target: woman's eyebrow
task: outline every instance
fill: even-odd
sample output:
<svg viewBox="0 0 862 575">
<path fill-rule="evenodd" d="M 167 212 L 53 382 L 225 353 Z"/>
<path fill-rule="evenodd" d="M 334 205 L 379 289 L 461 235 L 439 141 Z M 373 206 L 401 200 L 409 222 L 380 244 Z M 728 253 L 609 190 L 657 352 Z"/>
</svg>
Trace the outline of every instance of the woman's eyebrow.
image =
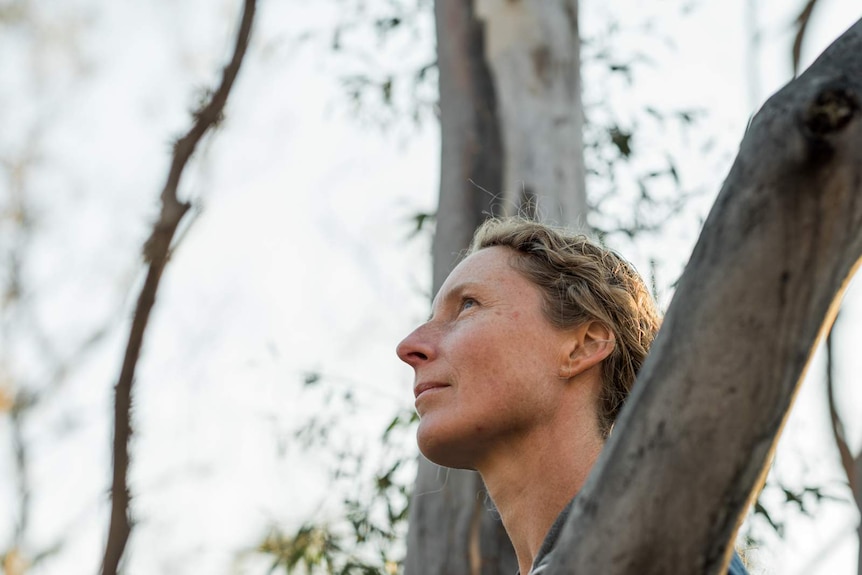
<svg viewBox="0 0 862 575">
<path fill-rule="evenodd" d="M 466 292 L 475 290 L 482 287 L 479 282 L 467 281 L 456 285 L 446 292 L 437 296 L 432 303 L 432 310 L 428 317 L 427 321 L 431 321 L 434 315 L 434 311 L 438 306 L 459 298 Z"/>
</svg>

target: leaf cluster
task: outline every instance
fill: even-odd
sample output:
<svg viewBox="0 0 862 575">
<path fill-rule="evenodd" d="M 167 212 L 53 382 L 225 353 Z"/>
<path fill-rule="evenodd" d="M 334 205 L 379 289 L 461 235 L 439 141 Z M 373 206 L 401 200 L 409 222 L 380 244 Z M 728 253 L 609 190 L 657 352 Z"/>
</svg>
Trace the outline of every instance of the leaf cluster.
<svg viewBox="0 0 862 575">
<path fill-rule="evenodd" d="M 322 390 L 327 413 L 340 414 L 328 418 L 312 416 L 293 434 L 305 452 L 328 452 L 336 456 L 329 472 L 329 492 L 340 494 L 337 513 L 331 519 L 324 513 L 318 513 L 302 522 L 296 529 L 273 527 L 255 550 L 270 560 L 270 573 L 286 573 L 365 575 L 385 573 L 394 575 L 403 572 L 404 546 L 411 489 L 415 471 L 415 455 L 402 449 L 404 435 L 413 433 L 418 418 L 412 410 L 398 411 L 379 435 L 380 456 L 375 458 L 368 454 L 373 450 L 358 448 L 343 441 L 343 433 L 349 433 L 350 424 L 343 417 L 354 409 L 356 400 L 352 393 L 338 392 L 338 382 L 317 372 L 310 372 L 302 376 L 305 387 Z"/>
</svg>

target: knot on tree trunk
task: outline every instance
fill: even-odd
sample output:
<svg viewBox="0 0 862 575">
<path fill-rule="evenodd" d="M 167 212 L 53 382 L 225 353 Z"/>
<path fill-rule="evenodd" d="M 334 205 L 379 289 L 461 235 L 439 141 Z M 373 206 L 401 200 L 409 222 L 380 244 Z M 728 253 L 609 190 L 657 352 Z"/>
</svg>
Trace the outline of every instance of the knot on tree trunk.
<svg viewBox="0 0 862 575">
<path fill-rule="evenodd" d="M 843 88 L 829 88 L 822 91 L 806 112 L 804 120 L 805 125 L 812 134 L 818 136 L 826 135 L 843 129 L 859 111 L 859 100 L 853 91 Z"/>
</svg>

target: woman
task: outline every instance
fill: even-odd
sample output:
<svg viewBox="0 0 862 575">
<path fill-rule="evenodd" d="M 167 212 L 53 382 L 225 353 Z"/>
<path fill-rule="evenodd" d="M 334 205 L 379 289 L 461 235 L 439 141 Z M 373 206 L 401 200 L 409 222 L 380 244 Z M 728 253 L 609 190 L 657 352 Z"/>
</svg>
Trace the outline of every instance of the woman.
<svg viewBox="0 0 862 575">
<path fill-rule="evenodd" d="M 420 450 L 430 460 L 443 466 L 479 471 L 515 549 L 521 573 L 540 574 L 546 566 L 572 500 L 583 485 L 600 452 L 659 327 L 660 319 L 642 279 L 624 259 L 584 238 L 539 223 L 518 219 L 490 220 L 477 230 L 467 256 L 450 274 L 433 302 L 431 318 L 398 344 L 397 355 L 415 369 L 415 405 L 421 419 L 417 435 Z M 736 555 L 729 571 L 733 575 L 746 573 Z"/>
</svg>

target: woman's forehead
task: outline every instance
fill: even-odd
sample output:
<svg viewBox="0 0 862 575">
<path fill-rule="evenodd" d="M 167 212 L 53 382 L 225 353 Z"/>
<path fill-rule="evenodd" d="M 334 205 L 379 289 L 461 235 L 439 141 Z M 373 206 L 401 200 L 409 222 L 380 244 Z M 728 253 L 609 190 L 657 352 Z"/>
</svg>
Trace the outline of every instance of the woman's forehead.
<svg viewBox="0 0 862 575">
<path fill-rule="evenodd" d="M 450 287 L 457 283 L 463 283 L 480 279 L 507 276 L 515 271 L 509 263 L 513 255 L 512 249 L 499 246 L 493 246 L 476 251 L 460 262 L 453 270 L 443 284 Z"/>
<path fill-rule="evenodd" d="M 434 300 L 434 307 L 445 300 L 455 298 L 470 290 L 491 289 L 505 287 L 524 287 L 520 284 L 530 284 L 530 282 L 514 269 L 510 263 L 514 253 L 510 248 L 498 246 L 493 246 L 476 251 L 460 262 L 447 278 Z"/>
</svg>

